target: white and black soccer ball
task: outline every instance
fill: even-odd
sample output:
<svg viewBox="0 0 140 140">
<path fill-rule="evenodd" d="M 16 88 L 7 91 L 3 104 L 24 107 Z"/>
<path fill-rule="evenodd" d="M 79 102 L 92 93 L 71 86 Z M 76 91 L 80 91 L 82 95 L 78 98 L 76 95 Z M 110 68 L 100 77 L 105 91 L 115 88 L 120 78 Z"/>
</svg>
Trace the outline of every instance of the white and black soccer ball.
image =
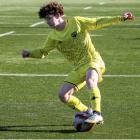
<svg viewBox="0 0 140 140">
<path fill-rule="evenodd" d="M 81 113 L 76 113 L 74 116 L 74 125 L 75 129 L 79 132 L 85 132 L 91 130 L 91 128 L 92 128 L 94 124 L 92 123 L 88 123 L 84 121 L 88 118 L 88 116 L 90 115 L 85 112 L 79 112 Z"/>
</svg>

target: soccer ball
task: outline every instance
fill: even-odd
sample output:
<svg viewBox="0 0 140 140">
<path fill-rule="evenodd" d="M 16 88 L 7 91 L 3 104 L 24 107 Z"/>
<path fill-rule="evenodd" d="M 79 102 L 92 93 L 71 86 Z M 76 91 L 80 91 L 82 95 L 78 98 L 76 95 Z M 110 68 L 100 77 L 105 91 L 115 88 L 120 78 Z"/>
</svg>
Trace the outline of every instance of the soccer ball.
<svg viewBox="0 0 140 140">
<path fill-rule="evenodd" d="M 91 123 L 84 122 L 88 117 L 90 115 L 85 112 L 79 112 L 81 113 L 76 113 L 74 117 L 74 125 L 75 129 L 79 132 L 85 132 L 91 130 L 91 129 L 94 125 L 95 124 Z"/>
</svg>

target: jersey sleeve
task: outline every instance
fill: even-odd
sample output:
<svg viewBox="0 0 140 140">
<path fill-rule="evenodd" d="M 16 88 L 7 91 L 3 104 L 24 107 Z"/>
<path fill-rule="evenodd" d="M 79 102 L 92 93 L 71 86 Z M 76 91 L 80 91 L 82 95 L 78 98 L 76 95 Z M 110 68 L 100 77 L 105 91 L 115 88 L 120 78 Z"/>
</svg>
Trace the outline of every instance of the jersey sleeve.
<svg viewBox="0 0 140 140">
<path fill-rule="evenodd" d="M 92 18 L 78 17 L 76 17 L 76 18 L 80 24 L 81 25 L 81 29 L 86 30 L 94 30 L 110 26 L 116 24 L 121 23 L 119 22 L 123 21 L 121 17 L 121 16 L 110 17 L 108 16 L 109 17 L 104 17 Z"/>
<path fill-rule="evenodd" d="M 52 40 L 50 36 L 49 35 L 45 43 L 43 48 L 37 49 L 30 51 L 30 53 L 29 57 L 34 58 L 43 58 L 47 56 L 49 52 L 55 48 L 55 47 L 54 43 L 55 45 L 53 38 Z"/>
</svg>

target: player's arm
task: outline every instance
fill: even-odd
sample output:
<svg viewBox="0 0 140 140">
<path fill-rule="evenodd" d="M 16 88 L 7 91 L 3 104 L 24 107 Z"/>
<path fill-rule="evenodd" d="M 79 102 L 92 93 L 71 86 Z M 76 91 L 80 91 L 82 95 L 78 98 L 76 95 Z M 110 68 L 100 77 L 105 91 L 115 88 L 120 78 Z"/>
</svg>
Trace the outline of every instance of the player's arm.
<svg viewBox="0 0 140 140">
<path fill-rule="evenodd" d="M 105 27 L 106 27 L 117 24 L 124 21 L 129 20 L 133 20 L 134 18 L 134 17 L 131 12 L 125 12 L 122 16 L 110 17 L 101 18 L 97 18 L 96 23 L 96 27 L 94 28 L 99 29 Z"/>
<path fill-rule="evenodd" d="M 46 57 L 51 50 L 54 49 L 55 45 L 54 47 L 54 41 L 49 37 L 48 37 L 46 42 L 45 43 L 44 47 L 40 49 L 35 49 L 31 51 L 25 50 L 22 51 L 22 57 L 25 58 L 30 58 L 28 57 L 33 58 L 42 58 Z"/>
<path fill-rule="evenodd" d="M 129 20 L 133 20 L 134 18 L 134 17 L 131 12 L 125 12 L 122 16 L 108 17 L 91 18 L 77 17 L 77 20 L 80 22 L 82 29 L 89 30 L 94 30 L 110 26 L 116 24 L 117 24 L 123 21 Z"/>
</svg>

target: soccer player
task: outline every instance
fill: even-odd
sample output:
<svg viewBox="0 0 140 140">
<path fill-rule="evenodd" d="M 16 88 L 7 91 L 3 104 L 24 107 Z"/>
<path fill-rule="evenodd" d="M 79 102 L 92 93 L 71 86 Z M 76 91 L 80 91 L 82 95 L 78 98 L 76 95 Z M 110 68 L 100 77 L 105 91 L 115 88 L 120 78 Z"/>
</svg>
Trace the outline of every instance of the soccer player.
<svg viewBox="0 0 140 140">
<path fill-rule="evenodd" d="M 86 111 L 90 113 L 89 118 L 84 122 L 94 123 L 98 124 L 103 122 L 103 118 L 101 114 L 101 96 L 100 91 L 98 87 L 98 83 L 102 81 L 102 76 L 105 71 L 105 65 L 99 53 L 95 49 L 90 36 L 89 31 L 91 31 L 99 29 L 123 22 L 127 20 L 132 20 L 133 16 L 131 12 L 126 12 L 121 16 L 107 17 L 89 18 L 77 16 L 73 17 L 65 17 L 64 14 L 63 5 L 57 2 L 51 2 L 40 8 L 39 13 L 39 17 L 44 19 L 52 30 L 49 34 L 43 48 L 32 50 L 34 51 L 23 50 L 22 55 L 24 59 L 29 57 L 34 58 L 43 58 L 48 55 L 49 52 L 55 48 L 63 54 L 66 59 L 74 65 L 74 69 L 69 73 L 61 87 L 59 92 L 59 96 L 60 100 L 69 106 L 76 110 L 81 111 L 79 112 Z M 90 94 L 91 105 L 92 111 L 77 98 L 74 93 L 86 85 L 88 89 L 87 90 Z M 86 92 L 85 96 L 88 94 Z"/>
</svg>

